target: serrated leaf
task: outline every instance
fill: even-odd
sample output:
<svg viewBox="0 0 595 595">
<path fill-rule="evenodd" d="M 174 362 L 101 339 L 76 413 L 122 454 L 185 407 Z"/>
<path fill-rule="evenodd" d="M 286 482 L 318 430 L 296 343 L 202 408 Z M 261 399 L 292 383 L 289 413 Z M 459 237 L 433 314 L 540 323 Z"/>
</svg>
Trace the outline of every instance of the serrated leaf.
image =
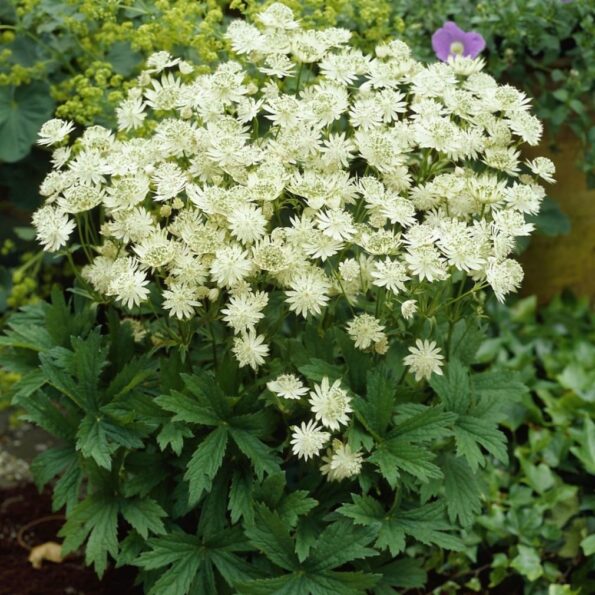
<svg viewBox="0 0 595 595">
<path fill-rule="evenodd" d="M 372 548 L 367 546 L 375 539 L 377 532 L 375 528 L 366 526 L 358 527 L 353 527 L 352 523 L 345 520 L 340 520 L 326 527 L 315 544 L 306 563 L 306 567 L 312 572 L 316 573 L 337 568 L 349 562 L 377 555 L 376 551 Z"/>
<path fill-rule="evenodd" d="M 155 402 L 166 411 L 176 414 L 171 419 L 172 422 L 194 423 L 209 426 L 215 426 L 219 424 L 221 420 L 211 408 L 192 397 L 174 390 L 168 395 L 161 395 L 156 398 Z"/>
<path fill-rule="evenodd" d="M 35 479 L 35 483 L 39 490 L 54 477 L 70 466 L 76 463 L 77 459 L 76 453 L 72 447 L 58 447 L 49 449 L 37 455 L 31 465 L 31 470 Z"/>
<path fill-rule="evenodd" d="M 457 455 L 465 457 L 473 470 L 485 464 L 485 457 L 478 447 L 481 446 L 505 465 L 508 461 L 507 445 L 506 436 L 497 427 L 495 423 L 489 422 L 480 418 L 468 415 L 463 415 L 457 420 L 454 431 L 457 448 Z"/>
<path fill-rule="evenodd" d="M 423 568 L 420 561 L 406 557 L 392 562 L 374 570 L 382 574 L 382 578 L 378 586 L 383 586 L 396 587 L 404 589 L 417 589 L 423 587 L 427 579 L 427 573 Z"/>
<path fill-rule="evenodd" d="M 305 490 L 297 490 L 283 497 L 276 509 L 282 519 L 291 527 L 295 526 L 299 516 L 306 514 L 311 510 L 317 506 L 318 502 L 309 496 L 309 492 Z"/>
<path fill-rule="evenodd" d="M 228 509 L 230 512 L 232 523 L 237 523 L 242 517 L 250 525 L 253 521 L 253 509 L 252 504 L 253 500 L 252 487 L 253 482 L 252 478 L 242 470 L 234 470 L 231 481 L 229 493 L 229 498 Z"/>
<path fill-rule="evenodd" d="M 477 480 L 469 465 L 464 459 L 447 456 L 444 461 L 444 484 L 446 503 L 448 514 L 451 522 L 455 522 L 458 518 L 463 527 L 469 527 L 474 521 L 476 516 L 481 510 L 481 495 Z"/>
<path fill-rule="evenodd" d="M 384 434 L 388 425 L 391 421 L 396 389 L 396 382 L 390 370 L 383 366 L 378 366 L 367 373 L 366 399 L 359 402 L 358 411 L 365 420 L 366 427 L 370 428 L 376 433 L 380 435 Z"/>
<path fill-rule="evenodd" d="M 245 533 L 252 545 L 262 552 L 268 558 L 278 566 L 286 570 L 291 571 L 298 568 L 299 564 L 294 549 L 294 545 L 286 526 L 277 513 L 271 511 L 265 506 L 259 503 L 255 507 L 255 524 L 245 529 Z"/>
<path fill-rule="evenodd" d="M 396 437 L 412 442 L 429 442 L 447 437 L 452 435 L 452 426 L 457 418 L 457 415 L 451 412 L 446 412 L 437 407 L 427 407 L 420 405 L 407 404 L 399 408 L 397 416 L 395 418 L 395 429 L 389 436 Z"/>
<path fill-rule="evenodd" d="M 148 498 L 143 499 L 128 499 L 123 501 L 120 509 L 123 516 L 138 533 L 145 539 L 148 537 L 149 532 L 156 534 L 162 534 L 166 531 L 161 518 L 166 517 L 167 514 L 159 504 L 152 499 Z"/>
<path fill-rule="evenodd" d="M 109 470 L 111 469 L 111 451 L 109 447 L 106 434 L 100 420 L 91 415 L 87 415 L 81 422 L 77 435 L 76 449 L 80 451 L 83 456 L 87 458 L 92 458 L 99 466 Z"/>
<path fill-rule="evenodd" d="M 389 454 L 389 459 L 396 468 L 412 475 L 422 482 L 426 482 L 430 479 L 437 479 L 442 477 L 442 473 L 439 467 L 432 462 L 436 456 L 433 452 L 422 446 L 412 444 L 400 438 L 395 438 L 387 441 L 383 444 L 381 449 Z"/>
<path fill-rule="evenodd" d="M 204 490 L 209 490 L 213 480 L 222 463 L 227 444 L 228 436 L 228 430 L 224 427 L 218 427 L 209 434 L 200 444 L 192 456 L 188 464 L 184 477 L 189 483 L 189 499 L 191 503 L 198 501 Z"/>
<path fill-rule="evenodd" d="M 471 394 L 469 377 L 467 369 L 456 358 L 449 362 L 443 375 L 441 376 L 434 374 L 431 379 L 430 384 L 445 405 L 446 410 L 461 414 L 466 412 L 469 408 L 471 404 Z"/>
<path fill-rule="evenodd" d="M 280 470 L 280 461 L 277 455 L 259 439 L 249 432 L 235 428 L 230 428 L 230 433 L 234 441 L 242 453 L 249 458 L 259 479 L 263 478 L 264 474 L 274 474 Z"/>
<path fill-rule="evenodd" d="M 107 554 L 110 554 L 113 558 L 117 558 L 118 546 L 117 532 L 118 520 L 118 506 L 115 500 L 105 500 L 102 501 L 97 511 L 93 516 L 90 522 L 92 526 L 85 551 L 85 562 L 88 564 L 93 564 L 96 572 L 101 578 L 107 566 Z"/>
<path fill-rule="evenodd" d="M 503 402 L 519 401 L 528 390 L 527 386 L 522 382 L 518 374 L 509 370 L 503 371 L 489 371 L 478 374 L 471 375 L 471 385 L 474 392 L 483 397 Z"/>
<path fill-rule="evenodd" d="M 299 366 L 298 370 L 308 379 L 315 382 L 320 382 L 325 377 L 332 381 L 341 378 L 343 375 L 343 370 L 337 366 L 330 364 L 323 360 L 316 358 L 311 358 L 307 364 Z"/>
<path fill-rule="evenodd" d="M 167 422 L 163 427 L 157 436 L 157 442 L 161 450 L 164 451 L 167 447 L 169 445 L 174 453 L 179 456 L 182 450 L 184 438 L 188 438 L 192 436 L 192 430 L 185 425 L 172 422 Z"/>
</svg>

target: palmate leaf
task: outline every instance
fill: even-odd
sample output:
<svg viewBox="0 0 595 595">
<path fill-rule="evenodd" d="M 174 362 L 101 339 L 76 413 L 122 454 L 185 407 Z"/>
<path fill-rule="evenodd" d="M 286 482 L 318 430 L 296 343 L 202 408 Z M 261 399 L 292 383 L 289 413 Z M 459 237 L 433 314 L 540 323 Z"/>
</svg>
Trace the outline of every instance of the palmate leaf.
<svg viewBox="0 0 595 595">
<path fill-rule="evenodd" d="M 186 395 L 175 390 L 168 395 L 161 395 L 155 399 L 156 403 L 165 410 L 176 414 L 171 418 L 171 422 L 194 423 L 209 426 L 215 426 L 219 424 L 221 419 L 213 409 L 209 405 L 196 399 L 196 397 Z"/>
<path fill-rule="evenodd" d="M 189 499 L 191 503 L 197 502 L 205 490 L 209 490 L 213 480 L 223 461 L 228 439 L 228 431 L 226 427 L 221 426 L 214 430 L 201 442 L 189 461 L 184 477 L 189 483 Z"/>
<path fill-rule="evenodd" d="M 149 590 L 149 595 L 161 595 L 165 593 L 172 595 L 184 595 L 189 592 L 204 595 L 217 595 L 215 576 L 215 568 L 219 571 L 222 578 L 231 586 L 234 581 L 247 580 L 255 576 L 254 570 L 234 552 L 246 550 L 247 544 L 239 528 L 224 530 L 206 539 L 179 531 L 147 540 L 151 550 L 141 554 L 134 563 L 145 570 L 159 570 L 159 578 Z"/>
<path fill-rule="evenodd" d="M 381 444 L 369 457 L 369 461 L 376 464 L 382 474 L 393 488 L 396 484 L 400 471 L 406 472 L 424 483 L 431 479 L 438 479 L 442 477 L 442 472 L 438 466 L 434 464 L 435 454 L 424 446 L 413 444 L 403 439 L 393 438 Z"/>
<path fill-rule="evenodd" d="M 259 439 L 250 432 L 240 429 L 234 427 L 230 427 L 230 434 L 237 446 L 243 454 L 247 456 L 253 466 L 258 479 L 262 479 L 265 474 L 274 474 L 280 470 L 280 459 L 274 452 Z"/>
<path fill-rule="evenodd" d="M 87 544 L 85 550 L 85 560 L 87 564 L 93 564 L 98 575 L 102 576 L 106 568 L 108 553 L 115 559 L 118 552 L 117 530 L 118 526 L 118 501 L 113 498 L 91 495 L 76 505 L 68 517 L 66 522 L 60 531 L 59 535 L 65 538 L 62 547 L 63 556 L 74 551 L 87 539 Z"/>
<path fill-rule="evenodd" d="M 270 577 L 239 582 L 235 586 L 239 593 L 293 593 L 301 595 L 311 595 L 337 593 L 360 594 L 373 585 L 380 579 L 379 575 L 369 573 L 342 571 L 335 570 L 350 562 L 377 555 L 377 551 L 367 545 L 375 538 L 375 529 L 368 527 L 354 527 L 352 523 L 342 520 L 332 523 L 320 534 L 309 551 L 309 555 L 302 557 L 302 561 L 296 556 L 296 544 L 287 527 L 278 514 L 259 503 L 257 510 L 254 525 L 246 528 L 245 532 L 253 546 L 260 550 L 269 560 L 286 572 L 278 577 Z"/>
<path fill-rule="evenodd" d="M 366 398 L 356 398 L 354 402 L 358 418 L 366 428 L 379 435 L 383 435 L 391 420 L 393 411 L 396 390 L 396 384 L 390 369 L 384 366 L 379 366 L 368 372 L 367 377 Z"/>
<path fill-rule="evenodd" d="M 338 509 L 339 513 L 351 519 L 355 524 L 368 526 L 375 531 L 376 539 L 375 546 L 381 549 L 388 549 L 393 557 L 404 550 L 406 545 L 406 536 L 410 536 L 423 543 L 456 550 L 462 549 L 463 545 L 459 538 L 449 532 L 454 528 L 446 520 L 444 512 L 444 503 L 439 501 L 408 510 L 400 509 L 387 513 L 379 502 L 371 496 L 362 496 L 352 493 L 352 504 L 344 504 Z"/>
<path fill-rule="evenodd" d="M 473 522 L 476 516 L 481 510 L 481 494 L 477 480 L 468 463 L 464 459 L 447 456 L 444 462 L 444 473 L 445 477 L 444 484 L 446 503 L 449 519 L 454 522 L 458 519 L 463 527 L 469 527 Z"/>
<path fill-rule="evenodd" d="M 146 539 L 148 536 L 149 532 L 156 534 L 164 534 L 165 528 L 162 519 L 168 515 L 159 504 L 149 497 L 142 499 L 129 499 L 123 500 L 120 506 L 120 510 L 122 515 L 141 536 Z"/>
<path fill-rule="evenodd" d="M 446 368 L 445 373 L 441 376 L 433 374 L 430 383 L 444 405 L 446 410 L 459 414 L 465 414 L 472 404 L 472 398 L 468 370 L 456 359 L 452 359 L 448 364 Z"/>
<path fill-rule="evenodd" d="M 397 407 L 397 415 L 394 420 L 395 424 L 395 428 L 390 434 L 390 438 L 394 437 L 417 443 L 431 442 L 435 440 L 439 440 L 452 435 L 452 427 L 457 418 L 456 414 L 444 411 L 441 407 L 429 407 L 419 404 L 408 403 Z"/>
<path fill-rule="evenodd" d="M 245 533 L 252 545 L 265 554 L 266 557 L 283 569 L 291 571 L 299 568 L 299 563 L 295 551 L 294 544 L 286 525 L 281 519 L 278 514 L 268 509 L 265 505 L 257 504 L 255 507 L 255 514 L 254 525 L 246 528 Z"/>
<path fill-rule="evenodd" d="M 484 456 L 479 447 L 482 447 L 504 464 L 508 463 L 507 443 L 506 436 L 497 428 L 497 424 L 471 415 L 459 416 L 455 425 L 454 432 L 457 449 L 457 455 L 465 457 L 473 470 L 476 470 L 478 466 L 484 466 L 486 461 Z"/>
</svg>

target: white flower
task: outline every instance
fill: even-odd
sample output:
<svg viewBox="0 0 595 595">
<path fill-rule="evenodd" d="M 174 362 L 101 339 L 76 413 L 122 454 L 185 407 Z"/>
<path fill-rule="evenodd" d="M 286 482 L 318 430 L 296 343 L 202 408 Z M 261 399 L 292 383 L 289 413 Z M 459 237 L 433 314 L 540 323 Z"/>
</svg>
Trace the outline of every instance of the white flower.
<svg viewBox="0 0 595 595">
<path fill-rule="evenodd" d="M 531 161 L 526 161 L 527 165 L 534 174 L 549 183 L 554 183 L 555 166 L 551 160 L 547 158 L 543 157 L 538 157 Z"/>
<path fill-rule="evenodd" d="M 495 258 L 491 258 L 486 270 L 486 277 L 496 296 L 499 301 L 503 302 L 506 294 L 518 289 L 523 279 L 524 274 L 521 266 L 517 261 L 510 259 L 506 259 L 499 261 Z"/>
<path fill-rule="evenodd" d="M 33 224 L 37 233 L 37 239 L 42 245 L 46 251 L 55 252 L 67 244 L 70 235 L 77 225 L 60 209 L 50 205 L 45 205 L 33 214 Z"/>
<path fill-rule="evenodd" d="M 379 320 L 368 314 L 360 314 L 354 318 L 348 323 L 347 328 L 348 334 L 354 341 L 356 348 L 364 350 L 373 344 L 386 341 L 386 337 L 383 331 L 385 327 L 381 325 Z"/>
<path fill-rule="evenodd" d="M 328 448 L 326 456 L 321 457 L 324 463 L 321 467 L 321 472 L 331 481 L 338 481 L 356 476 L 360 473 L 363 461 L 363 457 L 360 451 L 352 451 L 348 444 L 344 444 L 339 440 L 335 439 L 332 443 L 332 448 Z"/>
<path fill-rule="evenodd" d="M 170 284 L 170 289 L 162 291 L 164 300 L 162 306 L 165 309 L 170 311 L 170 315 L 180 319 L 193 318 L 195 311 L 193 309 L 201 304 L 196 299 L 196 290 L 182 283 Z"/>
<path fill-rule="evenodd" d="M 401 313 L 406 320 L 411 320 L 417 311 L 417 304 L 416 300 L 408 300 L 403 302 L 401 306 Z"/>
<path fill-rule="evenodd" d="M 300 275 L 290 283 L 291 289 L 285 293 L 287 296 L 286 301 L 289 305 L 289 309 L 305 317 L 311 314 L 319 315 L 321 312 L 321 308 L 327 304 L 329 300 L 327 293 L 330 288 L 330 284 L 316 275 L 306 273 Z"/>
<path fill-rule="evenodd" d="M 318 426 L 314 420 L 310 420 L 307 424 L 302 422 L 301 427 L 296 426 L 292 426 L 292 437 L 290 441 L 293 453 L 300 458 L 307 460 L 317 455 L 323 447 L 325 443 L 329 440 L 330 434 Z"/>
<path fill-rule="evenodd" d="M 411 370 L 415 375 L 415 379 L 419 381 L 423 379 L 429 379 L 433 373 L 438 375 L 442 375 L 442 360 L 444 359 L 434 341 L 416 339 L 416 347 L 409 347 L 410 354 L 404 358 L 405 365 L 409 366 Z"/>
<path fill-rule="evenodd" d="M 116 300 L 129 308 L 139 305 L 146 300 L 150 292 L 146 286 L 150 283 L 144 272 L 137 270 L 135 265 L 131 263 L 127 263 L 125 267 L 120 271 L 111 279 L 107 293 L 110 295 L 115 296 Z"/>
<path fill-rule="evenodd" d="M 126 131 L 133 130 L 141 126 L 146 117 L 145 108 L 142 98 L 136 97 L 131 97 L 121 102 L 116 109 L 116 114 L 118 125 L 118 129 Z"/>
<path fill-rule="evenodd" d="M 234 345 L 232 350 L 240 366 L 240 367 L 249 366 L 255 370 L 261 365 L 265 364 L 265 358 L 269 353 L 269 347 L 264 342 L 264 337 L 261 335 L 257 335 L 255 329 L 251 330 L 234 339 Z"/>
<path fill-rule="evenodd" d="M 341 425 L 346 425 L 349 420 L 348 414 L 352 411 L 350 405 L 351 399 L 347 393 L 341 386 L 340 380 L 336 380 L 331 386 L 328 377 L 323 377 L 320 385 L 315 384 L 314 390 L 310 392 L 310 397 L 309 402 L 311 406 L 311 410 L 315 415 L 316 420 L 318 420 L 326 427 L 332 430 L 338 430 Z"/>
<path fill-rule="evenodd" d="M 248 253 L 236 244 L 230 247 L 221 249 L 216 252 L 215 259 L 211 265 L 210 272 L 213 279 L 220 287 L 230 287 L 247 277 L 251 273 L 252 265 Z"/>
<path fill-rule="evenodd" d="M 410 279 L 404 264 L 398 261 L 387 258 L 384 262 L 380 261 L 375 262 L 375 267 L 371 274 L 374 280 L 373 285 L 380 287 L 385 287 L 390 291 L 395 294 L 405 290 L 405 282 Z"/>
<path fill-rule="evenodd" d="M 59 143 L 67 137 L 69 133 L 73 131 L 75 127 L 73 122 L 55 118 L 44 123 L 39 132 L 37 144 L 49 146 Z"/>
<path fill-rule="evenodd" d="M 264 292 L 250 293 L 252 292 L 246 292 L 230 296 L 227 307 L 220 311 L 224 315 L 223 320 L 237 333 L 243 332 L 255 328 L 255 325 L 265 316 L 262 312 L 268 301 L 268 295 Z"/>
<path fill-rule="evenodd" d="M 245 244 L 249 244 L 253 243 L 264 236 L 266 232 L 266 220 L 260 208 L 252 204 L 239 205 L 228 215 L 228 221 L 232 235 Z"/>
<path fill-rule="evenodd" d="M 272 392 L 278 396 L 287 399 L 298 399 L 308 393 L 308 388 L 304 386 L 300 379 L 293 374 L 282 374 L 273 381 L 267 382 L 267 388 Z"/>
</svg>

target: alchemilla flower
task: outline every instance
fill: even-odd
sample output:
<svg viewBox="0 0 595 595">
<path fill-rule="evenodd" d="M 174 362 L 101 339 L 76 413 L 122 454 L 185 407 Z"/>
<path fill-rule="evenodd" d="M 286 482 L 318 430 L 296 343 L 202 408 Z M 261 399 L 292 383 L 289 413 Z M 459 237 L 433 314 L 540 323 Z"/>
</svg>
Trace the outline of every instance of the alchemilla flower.
<svg viewBox="0 0 595 595">
<path fill-rule="evenodd" d="M 154 315 L 174 318 L 173 341 L 189 341 L 193 332 L 212 343 L 203 352 L 232 354 L 238 365 L 264 375 L 271 357 L 279 357 L 279 339 L 308 323 L 338 329 L 364 357 L 381 359 L 401 345 L 410 346 L 405 362 L 417 382 L 441 373 L 448 346 L 440 336 L 428 336 L 421 324 L 452 303 L 447 292 L 456 287 L 462 297 L 490 288 L 501 301 L 521 284 L 523 268 L 512 258 L 516 239 L 533 231 L 525 217 L 537 213 L 545 194 L 537 179 L 552 183 L 554 171 L 549 159 L 521 160 L 520 144 L 539 142 L 543 130 L 524 94 L 482 72 L 483 38 L 448 23 L 433 36 L 440 63 L 422 65 L 401 40 L 382 44 L 369 56 L 350 46 L 350 32 L 336 27 L 322 31 L 306 31 L 288 8 L 275 2 L 260 14 L 255 24 L 233 20 L 225 34 L 233 52 L 209 75 L 165 51 L 155 53 L 116 110 L 117 132 L 94 125 L 70 146 L 55 150 L 52 169 L 40 190 L 46 201 L 33 217 L 38 239 L 47 251 L 69 250 L 76 219 L 89 261 L 80 276 L 96 292 L 127 310 L 139 306 L 148 327 Z M 324 377 L 313 389 L 289 373 L 268 382 L 269 390 L 312 419 L 295 428 L 291 442 L 294 453 L 304 458 L 316 456 L 333 433 L 341 432 L 352 423 L 348 386 Z M 347 477 L 359 470 L 360 456 L 350 451 L 344 438 L 327 459 L 329 478 Z M 61 144 L 72 130 L 71 122 L 51 120 L 40 130 L 40 144 Z"/>
</svg>

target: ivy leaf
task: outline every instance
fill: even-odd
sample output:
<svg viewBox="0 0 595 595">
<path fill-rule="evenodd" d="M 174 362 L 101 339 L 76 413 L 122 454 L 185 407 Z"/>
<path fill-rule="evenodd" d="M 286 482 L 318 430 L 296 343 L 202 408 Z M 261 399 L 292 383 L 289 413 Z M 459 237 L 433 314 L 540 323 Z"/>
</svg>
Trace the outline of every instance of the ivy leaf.
<svg viewBox="0 0 595 595">
<path fill-rule="evenodd" d="M 444 485 L 447 509 L 449 518 L 453 523 L 458 518 L 463 527 L 469 527 L 474 520 L 476 515 L 481 511 L 481 495 L 477 480 L 466 460 L 449 456 L 444 460 Z"/>
<path fill-rule="evenodd" d="M 228 433 L 226 427 L 219 427 L 210 433 L 200 444 L 192 456 L 188 464 L 184 477 L 189 483 L 189 499 L 191 503 L 196 503 L 199 499 L 203 491 L 210 489 L 213 480 L 222 463 L 226 448 L 228 437 Z"/>
<path fill-rule="evenodd" d="M 43 123 L 51 118 L 55 104 L 50 94 L 49 85 L 44 82 L 36 81 L 27 85 L 13 86 L 4 86 L 0 88 L 0 161 L 13 163 L 26 156 L 37 139 L 37 135 Z"/>
</svg>

